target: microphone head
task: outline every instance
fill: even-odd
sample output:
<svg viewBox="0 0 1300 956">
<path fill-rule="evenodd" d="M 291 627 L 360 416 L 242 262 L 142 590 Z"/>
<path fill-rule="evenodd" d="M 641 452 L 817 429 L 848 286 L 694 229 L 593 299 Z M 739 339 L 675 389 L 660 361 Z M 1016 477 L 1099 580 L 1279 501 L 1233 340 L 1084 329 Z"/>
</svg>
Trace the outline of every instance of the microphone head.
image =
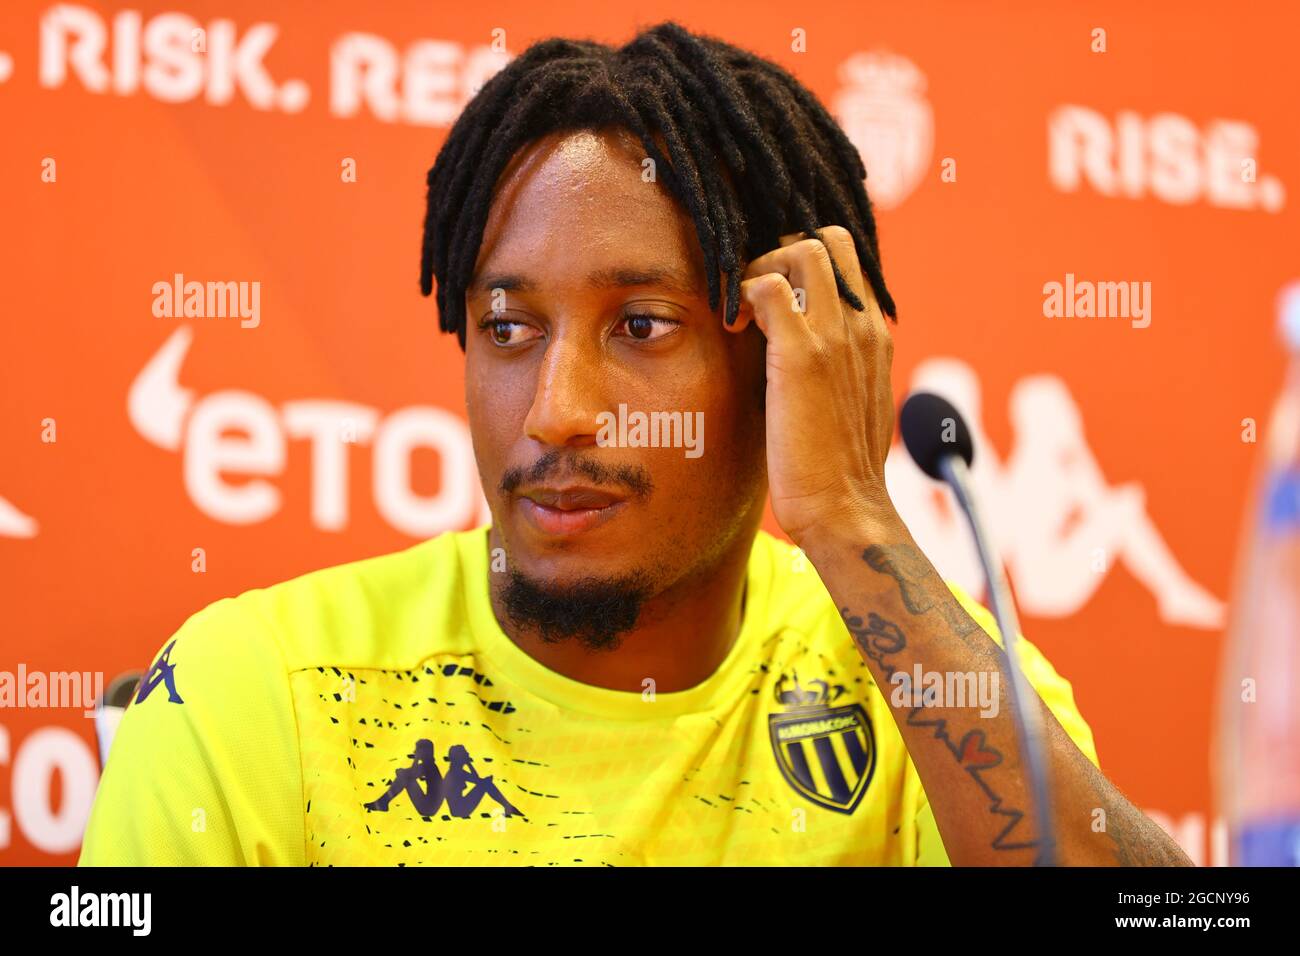
<svg viewBox="0 0 1300 956">
<path fill-rule="evenodd" d="M 921 470 L 935 480 L 944 480 L 939 464 L 948 455 L 961 456 L 969 467 L 973 460 L 973 443 L 970 432 L 963 418 L 953 405 L 938 395 L 925 392 L 915 392 L 907 398 L 899 412 L 899 429 L 907 450 Z"/>
</svg>

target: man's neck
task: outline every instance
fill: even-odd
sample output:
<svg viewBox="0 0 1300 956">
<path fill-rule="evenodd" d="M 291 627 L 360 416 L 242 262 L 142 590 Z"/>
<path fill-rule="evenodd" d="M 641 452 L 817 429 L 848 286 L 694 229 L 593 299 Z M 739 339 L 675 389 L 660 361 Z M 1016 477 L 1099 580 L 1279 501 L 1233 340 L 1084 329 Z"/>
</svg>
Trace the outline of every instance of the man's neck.
<svg viewBox="0 0 1300 956">
<path fill-rule="evenodd" d="M 757 526 L 741 532 L 712 571 L 684 580 L 644 603 L 635 627 L 623 635 L 618 647 L 610 651 L 592 651 L 573 638 L 557 643 L 545 643 L 534 629 L 516 626 L 504 611 L 498 575 L 489 575 L 492 610 L 503 631 L 518 647 L 547 668 L 581 683 L 612 689 L 641 693 L 652 686 L 656 694 L 688 690 L 709 678 L 726 658 L 739 635 L 743 619 L 748 563 Z M 493 537 L 489 547 L 500 546 Z"/>
</svg>

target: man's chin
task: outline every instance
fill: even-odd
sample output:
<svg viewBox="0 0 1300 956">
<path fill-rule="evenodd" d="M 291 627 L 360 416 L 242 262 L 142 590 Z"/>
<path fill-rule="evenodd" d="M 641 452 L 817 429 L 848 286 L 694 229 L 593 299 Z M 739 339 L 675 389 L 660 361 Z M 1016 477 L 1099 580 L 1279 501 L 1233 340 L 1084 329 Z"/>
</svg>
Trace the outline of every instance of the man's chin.
<svg viewBox="0 0 1300 956">
<path fill-rule="evenodd" d="M 601 574 L 583 573 L 571 569 L 569 575 L 559 578 L 530 574 L 512 566 L 499 591 L 501 606 L 511 623 L 551 644 L 575 639 L 590 650 L 614 650 L 621 641 L 622 636 L 636 625 L 642 606 L 652 593 L 650 577 L 644 572 L 611 575 L 606 568 Z"/>
</svg>

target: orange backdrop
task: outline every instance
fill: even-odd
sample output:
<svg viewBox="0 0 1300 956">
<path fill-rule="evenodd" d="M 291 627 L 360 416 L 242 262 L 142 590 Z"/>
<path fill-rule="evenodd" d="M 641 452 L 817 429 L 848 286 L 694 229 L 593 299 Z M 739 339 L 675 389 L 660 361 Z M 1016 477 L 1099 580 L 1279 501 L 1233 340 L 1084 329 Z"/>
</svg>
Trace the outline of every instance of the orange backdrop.
<svg viewBox="0 0 1300 956">
<path fill-rule="evenodd" d="M 1284 364 L 1272 327 L 1276 292 L 1297 273 L 1294 183 L 1300 139 L 1294 107 L 1294 39 L 1300 20 L 1293 5 L 1133 4 L 648 2 L 617 11 L 585 3 L 50 3 L 7 0 L 0 15 L 0 263 L 0 582 L 0 672 L 142 670 L 165 637 L 206 602 L 320 567 L 391 550 L 482 517 L 462 407 L 462 357 L 416 285 L 426 172 L 462 102 L 506 58 L 548 34 L 626 40 L 636 27 L 671 18 L 755 50 L 787 66 L 829 105 L 863 151 L 877 203 L 885 271 L 900 308 L 894 381 L 900 399 L 916 378 L 951 393 L 980 428 L 980 479 L 1024 605 L 1023 629 L 1070 680 L 1096 735 L 1103 768 L 1138 803 L 1171 828 L 1198 862 L 1222 863 L 1213 823 L 1209 747 L 1222 618 L 1256 445 L 1243 439 L 1244 418 L 1264 422 Z M 0 862 L 73 862 L 97 773 L 93 725 L 78 708 L 0 709 Z M 918 479 L 896 446 L 890 489 L 946 574 L 970 579 L 970 548 L 942 498 Z M 187 280 L 260 283 L 254 318 L 156 316 L 154 285 Z M 1129 316 L 1051 317 L 1046 283 L 1135 282 Z"/>
</svg>

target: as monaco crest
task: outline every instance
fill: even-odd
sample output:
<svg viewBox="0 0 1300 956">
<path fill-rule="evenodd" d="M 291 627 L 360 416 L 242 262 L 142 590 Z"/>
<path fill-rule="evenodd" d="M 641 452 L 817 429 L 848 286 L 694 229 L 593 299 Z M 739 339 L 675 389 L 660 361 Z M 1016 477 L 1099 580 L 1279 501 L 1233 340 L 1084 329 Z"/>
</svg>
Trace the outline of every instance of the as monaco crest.
<svg viewBox="0 0 1300 956">
<path fill-rule="evenodd" d="M 815 680 L 803 688 L 795 675 L 793 688 L 788 687 L 784 676 L 775 684 L 776 701 L 790 709 L 769 715 L 769 732 L 776 762 L 786 780 L 800 795 L 819 806 L 851 815 L 865 793 L 874 769 L 875 751 L 871 724 L 860 702 L 834 708 L 830 703 L 847 691 L 843 685 L 829 685 L 824 680 Z"/>
<path fill-rule="evenodd" d="M 874 206 L 884 209 L 896 207 L 916 188 L 929 166 L 933 144 L 933 112 L 924 95 L 926 78 L 913 63 L 903 56 L 882 52 L 856 53 L 841 65 L 839 72 L 843 86 L 832 102 L 832 112 L 862 156 L 867 173 L 867 192 Z"/>
</svg>

